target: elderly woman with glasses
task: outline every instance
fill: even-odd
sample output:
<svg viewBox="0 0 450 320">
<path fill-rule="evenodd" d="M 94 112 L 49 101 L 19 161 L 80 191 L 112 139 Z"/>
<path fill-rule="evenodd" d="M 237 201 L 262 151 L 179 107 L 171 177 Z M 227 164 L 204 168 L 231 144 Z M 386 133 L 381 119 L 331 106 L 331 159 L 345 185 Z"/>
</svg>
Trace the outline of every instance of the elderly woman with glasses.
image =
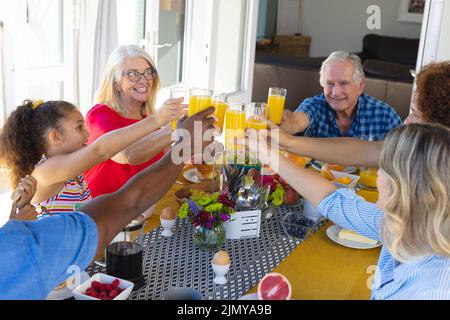
<svg viewBox="0 0 450 320">
<path fill-rule="evenodd" d="M 160 80 L 153 61 L 149 54 L 139 47 L 134 45 L 127 45 L 116 48 L 109 57 L 104 73 L 102 83 L 95 96 L 96 105 L 89 111 L 86 117 L 87 128 L 90 133 L 89 143 L 106 133 L 119 128 L 131 125 L 146 117 L 155 113 L 155 105 L 156 95 L 160 87 Z M 146 136 L 134 144 L 123 150 L 112 158 L 88 170 L 85 175 L 93 197 L 114 192 L 129 180 L 135 174 L 162 158 L 165 150 L 171 143 L 171 129 L 169 125 Z M 180 104 L 182 99 L 168 99 L 163 104 Z M 151 207 L 140 218 L 147 218 L 151 213 Z"/>
</svg>

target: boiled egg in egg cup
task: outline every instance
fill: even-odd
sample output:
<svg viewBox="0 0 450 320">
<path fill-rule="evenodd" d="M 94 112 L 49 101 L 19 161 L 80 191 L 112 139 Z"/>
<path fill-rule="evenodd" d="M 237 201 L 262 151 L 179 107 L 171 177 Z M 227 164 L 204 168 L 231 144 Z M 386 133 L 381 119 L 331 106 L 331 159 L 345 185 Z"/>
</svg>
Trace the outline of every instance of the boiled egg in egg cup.
<svg viewBox="0 0 450 320">
<path fill-rule="evenodd" d="M 230 258 L 227 252 L 225 251 L 218 251 L 214 256 L 211 262 L 212 267 L 215 274 L 214 281 L 214 283 L 221 285 L 227 283 L 227 278 L 225 277 L 229 270 L 230 266 Z"/>
<path fill-rule="evenodd" d="M 164 208 L 160 216 L 160 220 L 161 224 L 164 229 L 162 233 L 161 234 L 162 236 L 169 237 L 173 235 L 173 231 L 172 230 L 175 224 L 176 220 L 176 213 L 172 208 L 168 207 Z"/>
</svg>

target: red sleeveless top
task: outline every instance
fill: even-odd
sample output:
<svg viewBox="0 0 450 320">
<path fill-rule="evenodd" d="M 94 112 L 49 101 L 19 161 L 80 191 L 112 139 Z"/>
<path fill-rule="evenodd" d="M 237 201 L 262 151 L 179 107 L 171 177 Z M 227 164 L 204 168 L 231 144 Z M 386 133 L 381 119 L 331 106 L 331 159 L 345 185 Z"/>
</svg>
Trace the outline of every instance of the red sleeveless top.
<svg viewBox="0 0 450 320">
<path fill-rule="evenodd" d="M 144 163 L 136 165 L 122 164 L 116 162 L 110 159 L 103 162 L 93 167 L 84 173 L 84 177 L 88 183 L 91 194 L 94 198 L 100 195 L 115 192 L 133 176 L 157 161 L 163 157 L 164 151 L 155 156 L 155 157 Z M 102 135 L 113 130 L 125 127 L 134 124 L 140 120 L 125 118 L 106 105 L 101 104 L 97 104 L 89 111 L 86 117 L 86 127 L 90 134 L 88 143 L 90 143 Z"/>
</svg>

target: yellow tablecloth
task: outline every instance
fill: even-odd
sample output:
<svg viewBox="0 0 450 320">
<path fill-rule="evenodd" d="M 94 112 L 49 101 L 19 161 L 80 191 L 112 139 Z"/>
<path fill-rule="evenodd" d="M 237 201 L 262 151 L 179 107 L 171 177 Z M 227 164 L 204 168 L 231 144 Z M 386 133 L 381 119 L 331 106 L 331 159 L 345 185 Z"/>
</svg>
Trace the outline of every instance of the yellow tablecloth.
<svg viewBox="0 0 450 320">
<path fill-rule="evenodd" d="M 335 243 L 328 238 L 325 231 L 333 223 L 329 222 L 313 236 L 301 244 L 283 261 L 273 270 L 286 276 L 292 284 L 293 290 L 292 299 L 370 299 L 370 290 L 367 284 L 373 277 L 381 248 L 365 250 L 348 248 Z M 159 215 L 164 207 L 171 207 L 177 210 L 178 206 L 173 195 L 175 191 L 184 186 L 179 184 L 174 184 L 170 191 L 156 204 L 154 213 L 147 221 L 146 232 L 160 225 Z M 179 181 L 185 184 L 190 184 L 180 176 Z M 256 292 L 256 286 L 248 292 Z"/>
</svg>

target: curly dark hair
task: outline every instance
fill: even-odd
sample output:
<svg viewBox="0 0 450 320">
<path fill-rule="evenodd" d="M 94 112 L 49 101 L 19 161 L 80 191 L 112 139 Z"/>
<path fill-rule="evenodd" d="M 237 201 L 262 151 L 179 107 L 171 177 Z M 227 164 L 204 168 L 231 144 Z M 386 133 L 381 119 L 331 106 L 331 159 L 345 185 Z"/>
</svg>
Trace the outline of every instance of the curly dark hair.
<svg viewBox="0 0 450 320">
<path fill-rule="evenodd" d="M 16 108 L 8 118 L 4 127 L 0 135 L 0 166 L 7 169 L 12 188 L 16 188 L 22 177 L 32 173 L 36 164 L 46 152 L 47 134 L 48 130 L 53 128 L 60 129 L 61 119 L 77 108 L 73 105 L 64 101 L 48 101 L 34 108 L 31 100 L 25 100 L 22 105 Z"/>
<path fill-rule="evenodd" d="M 416 92 L 416 98 L 417 108 L 424 114 L 425 120 L 431 123 L 438 123 L 450 128 L 450 61 L 445 61 L 447 62 L 434 63 L 429 64 L 423 67 L 417 76 L 416 83 L 417 87 Z"/>
</svg>

